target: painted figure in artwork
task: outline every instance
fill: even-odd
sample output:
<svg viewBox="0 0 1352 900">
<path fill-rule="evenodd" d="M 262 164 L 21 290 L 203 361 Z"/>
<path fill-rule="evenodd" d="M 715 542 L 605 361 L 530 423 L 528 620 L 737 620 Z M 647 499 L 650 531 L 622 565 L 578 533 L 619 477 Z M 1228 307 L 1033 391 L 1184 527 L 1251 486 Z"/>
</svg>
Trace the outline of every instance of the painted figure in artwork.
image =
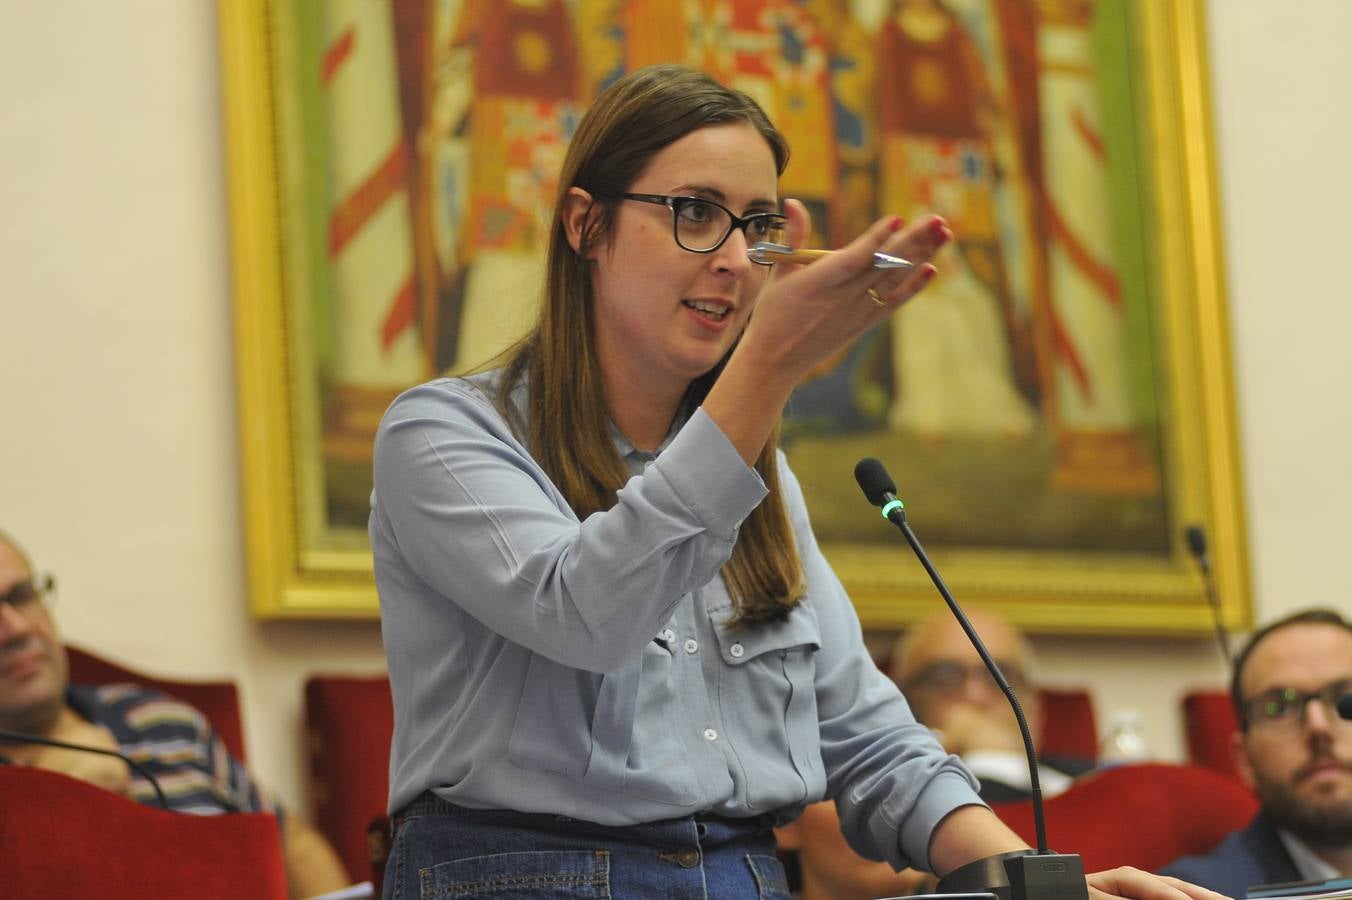
<svg viewBox="0 0 1352 900">
<path fill-rule="evenodd" d="M 950 277 L 926 302 L 913 305 L 893 323 L 893 361 L 896 389 L 888 418 L 889 426 L 937 439 L 955 433 L 1024 437 L 1034 428 L 1034 409 L 1016 387 L 1011 359 L 1006 269 L 995 199 L 997 184 L 992 122 L 997 115 L 982 60 L 962 21 L 938 0 L 897 0 L 880 28 L 877 43 L 882 205 L 915 215 L 926 209 L 939 210 L 953 225 L 961 243 L 945 260 Z"/>
</svg>

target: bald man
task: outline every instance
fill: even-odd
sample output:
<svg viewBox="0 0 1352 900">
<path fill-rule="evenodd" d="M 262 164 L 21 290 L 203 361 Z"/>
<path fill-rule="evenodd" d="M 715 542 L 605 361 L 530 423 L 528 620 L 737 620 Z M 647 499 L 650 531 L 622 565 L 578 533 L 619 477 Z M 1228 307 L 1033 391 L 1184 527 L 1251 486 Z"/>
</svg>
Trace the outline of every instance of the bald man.
<svg viewBox="0 0 1352 900">
<path fill-rule="evenodd" d="M 957 621 L 947 611 L 909 629 L 894 645 L 889 668 L 919 721 L 932 728 L 946 749 L 960 756 L 981 782 L 981 797 L 988 802 L 1007 802 L 1029 797 L 1030 783 L 1022 740 L 1012 709 Z M 1035 657 L 1030 641 L 1007 620 L 988 610 L 968 609 L 968 618 L 1018 696 L 1035 743 L 1041 734 L 1042 712 L 1033 676 Z M 1075 776 L 1091 770 L 1093 760 L 1040 757 L 1039 778 L 1044 796 L 1052 796 L 1065 790 Z"/>
</svg>

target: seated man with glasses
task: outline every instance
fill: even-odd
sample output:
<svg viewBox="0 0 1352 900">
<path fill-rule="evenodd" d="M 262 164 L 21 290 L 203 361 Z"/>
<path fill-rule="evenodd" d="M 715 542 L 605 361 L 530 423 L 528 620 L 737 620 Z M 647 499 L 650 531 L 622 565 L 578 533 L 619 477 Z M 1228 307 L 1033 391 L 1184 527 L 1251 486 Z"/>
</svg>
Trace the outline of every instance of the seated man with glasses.
<svg viewBox="0 0 1352 900">
<path fill-rule="evenodd" d="M 346 886 L 349 881 L 334 851 L 318 831 L 289 814 L 263 792 L 198 711 L 160 693 L 129 684 L 96 686 L 69 684 L 67 657 L 46 601 L 55 583 L 50 575 L 35 574 L 28 559 L 18 545 L 0 531 L 0 729 L 124 753 L 153 776 L 165 793 L 167 809 L 183 813 L 270 812 L 278 816 L 289 888 L 292 897 L 307 897 Z M 23 765 L 61 772 L 148 805 L 159 805 L 155 787 L 114 756 L 0 738 L 0 765 Z"/>
<path fill-rule="evenodd" d="M 1238 770 L 1260 799 L 1261 809 L 1249 826 L 1230 834 L 1210 855 L 1182 858 L 1163 871 L 1233 897 L 1243 897 L 1251 886 L 1304 880 L 1317 881 L 1352 875 L 1352 723 L 1339 718 L 1338 700 L 1352 691 L 1352 624 L 1332 609 L 1312 609 L 1295 612 L 1257 631 L 1236 659 L 1230 689 L 1240 727 L 1232 743 Z"/>
<path fill-rule="evenodd" d="M 1013 711 L 957 621 L 946 611 L 904 633 L 894 646 L 890 662 L 892 675 L 904 693 L 918 721 L 930 727 L 948 751 L 958 755 L 981 782 L 980 796 L 989 803 L 1023 800 L 1031 794 L 1028 767 L 1021 736 Z M 1037 689 L 1030 678 L 1036 661 L 1031 644 L 1012 624 L 987 610 L 968 610 L 968 618 L 1019 698 L 1036 746 L 1042 730 L 1042 714 Z M 1075 777 L 1094 767 L 1094 760 L 1059 757 L 1039 757 L 1039 782 L 1045 798 L 1063 792 Z"/>
</svg>

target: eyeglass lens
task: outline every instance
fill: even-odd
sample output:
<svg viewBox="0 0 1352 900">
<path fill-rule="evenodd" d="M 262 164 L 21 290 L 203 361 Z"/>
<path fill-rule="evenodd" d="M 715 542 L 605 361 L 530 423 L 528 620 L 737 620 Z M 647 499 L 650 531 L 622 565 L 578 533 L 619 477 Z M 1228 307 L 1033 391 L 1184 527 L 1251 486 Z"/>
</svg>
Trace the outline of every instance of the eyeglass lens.
<svg viewBox="0 0 1352 900">
<path fill-rule="evenodd" d="M 1251 724 L 1261 727 L 1281 727 L 1294 725 L 1302 719 L 1306 705 L 1312 700 L 1318 699 L 1330 710 L 1335 709 L 1338 700 L 1352 689 L 1352 679 L 1340 679 L 1312 692 L 1301 691 L 1294 688 L 1277 688 L 1261 693 L 1248 702 L 1248 719 Z"/>
<path fill-rule="evenodd" d="M 52 587 L 53 581 L 50 576 L 42 576 L 18 582 L 0 597 L 0 605 L 9 605 L 22 612 L 35 606 Z"/>
<path fill-rule="evenodd" d="M 675 230 L 677 242 L 685 249 L 697 252 L 707 252 L 718 247 L 738 224 L 743 226 L 748 243 L 766 241 L 778 243 L 784 239 L 785 223 L 777 214 L 756 214 L 738 219 L 727 209 L 713 202 L 697 199 L 679 199 L 675 205 Z"/>
</svg>

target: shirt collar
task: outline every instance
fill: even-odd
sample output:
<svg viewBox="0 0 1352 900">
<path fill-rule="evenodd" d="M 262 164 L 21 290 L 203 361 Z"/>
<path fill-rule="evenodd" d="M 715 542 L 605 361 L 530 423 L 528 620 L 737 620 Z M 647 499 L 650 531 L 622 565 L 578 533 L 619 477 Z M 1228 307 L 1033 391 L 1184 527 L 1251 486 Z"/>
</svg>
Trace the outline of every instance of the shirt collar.
<svg viewBox="0 0 1352 900">
<path fill-rule="evenodd" d="M 1276 832 L 1289 854 L 1302 879 L 1310 881 L 1322 881 L 1341 877 L 1341 873 L 1330 864 L 1319 856 L 1306 844 L 1286 829 L 1278 828 Z"/>
<path fill-rule="evenodd" d="M 666 435 L 654 451 L 640 451 L 613 421 L 609 421 L 610 436 L 617 452 L 632 475 L 641 473 L 647 465 L 657 458 L 674 439 L 694 411 L 688 398 L 683 401 L 676 414 Z"/>
<path fill-rule="evenodd" d="M 1028 768 L 1027 757 L 1023 754 L 1003 751 L 977 750 L 962 754 L 961 759 L 971 772 L 982 780 L 993 780 L 1020 790 L 1031 791 L 1031 780 Z M 1043 764 L 1038 763 L 1039 785 L 1044 797 L 1051 797 L 1064 792 L 1074 780 L 1068 775 Z"/>
</svg>

